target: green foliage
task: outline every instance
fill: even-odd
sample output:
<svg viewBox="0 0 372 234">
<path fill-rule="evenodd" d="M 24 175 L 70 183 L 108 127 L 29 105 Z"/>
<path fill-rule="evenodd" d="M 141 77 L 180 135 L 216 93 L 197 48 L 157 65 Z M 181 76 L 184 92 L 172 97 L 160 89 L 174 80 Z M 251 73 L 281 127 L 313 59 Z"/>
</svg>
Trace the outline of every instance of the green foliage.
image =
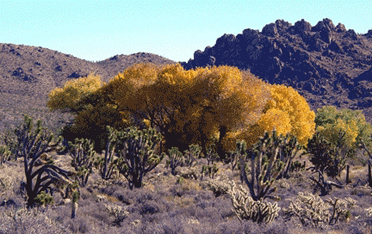
<svg viewBox="0 0 372 234">
<path fill-rule="evenodd" d="M 6 146 L 0 146 L 0 164 L 1 166 L 4 162 L 5 163 L 10 160 L 11 156 L 11 150 L 10 152 Z"/>
<path fill-rule="evenodd" d="M 269 223 L 275 219 L 278 215 L 280 208 L 277 203 L 272 204 L 272 203 L 261 200 L 256 201 L 250 196 L 249 192 L 245 190 L 241 185 L 240 189 L 236 189 L 235 183 L 232 180 L 231 187 L 228 193 L 230 194 L 232 200 L 233 210 L 237 216 L 241 220 L 251 220 L 260 224 L 265 223 L 265 224 Z"/>
<path fill-rule="evenodd" d="M 220 157 L 216 150 L 216 145 L 214 144 L 212 144 L 208 147 L 207 147 L 204 153 L 204 156 L 207 160 L 208 165 L 212 164 L 220 158 Z"/>
<path fill-rule="evenodd" d="M 213 166 L 207 165 L 203 165 L 201 173 L 202 175 L 201 179 L 206 175 L 213 179 L 216 174 L 217 173 L 219 169 L 215 163 L 214 162 Z"/>
<path fill-rule="evenodd" d="M 133 187 L 138 188 L 142 186 L 143 177 L 152 170 L 160 163 L 164 156 L 164 154 L 159 155 L 155 154 L 154 149 L 156 145 L 160 142 L 162 138 L 161 134 L 157 132 L 153 129 L 147 129 L 139 130 L 133 127 L 118 133 L 118 138 L 120 142 L 118 149 L 118 168 L 119 172 L 127 178 L 130 188 L 133 189 Z"/>
<path fill-rule="evenodd" d="M 37 195 L 44 191 L 49 191 L 53 184 L 70 183 L 68 177 L 70 173 L 52 164 L 50 160 L 46 159 L 47 157 L 46 153 L 55 150 L 62 140 L 60 137 L 57 141 L 54 141 L 54 135 L 47 129 L 43 127 L 41 122 L 39 119 L 35 125 L 32 118 L 26 115 L 24 117 L 24 123 L 19 126 L 15 129 L 13 134 L 6 139 L 6 143 L 7 145 L 15 156 L 23 158 L 26 181 L 25 186 L 27 194 L 27 205 L 29 208 L 34 206 Z"/>
<path fill-rule="evenodd" d="M 271 188 L 279 176 L 286 176 L 286 174 L 289 170 L 292 159 L 301 155 L 303 151 L 299 149 L 296 138 L 288 135 L 284 136 L 282 135 L 278 136 L 275 130 L 270 133 L 266 132 L 264 136 L 250 149 L 248 151 L 247 157 L 250 161 L 250 177 L 247 176 L 247 167 L 244 157 L 240 157 L 241 176 L 248 186 L 252 197 L 256 201 L 266 197 L 277 189 L 275 188 L 277 187 Z"/>
<path fill-rule="evenodd" d="M 177 147 L 173 147 L 170 149 L 168 149 L 168 154 L 167 167 L 168 165 L 171 169 L 171 173 L 172 175 L 176 175 L 176 171 L 175 170 L 178 166 L 182 166 L 183 165 L 184 157 L 182 153 L 182 152 L 179 151 Z"/>
<path fill-rule="evenodd" d="M 340 130 L 337 142 L 329 142 L 319 131 L 314 135 L 312 139 L 309 140 L 308 147 L 308 151 L 310 154 L 310 161 L 314 164 L 315 170 L 319 170 L 321 174 L 322 173 L 326 172 L 328 176 L 335 177 L 339 176 L 342 171 L 346 166 L 345 164 L 347 159 L 353 154 L 353 150 L 346 146 L 344 139 L 346 137 L 346 133 Z"/>
<path fill-rule="evenodd" d="M 193 144 L 191 144 L 184 152 L 184 159 L 183 166 L 186 166 L 191 167 L 195 165 L 197 159 L 200 157 L 202 149 L 199 145 Z"/>
<path fill-rule="evenodd" d="M 54 197 L 49 194 L 45 193 L 45 191 L 40 192 L 36 197 L 35 200 L 36 205 L 39 206 L 44 206 L 49 205 L 54 203 Z"/>
<path fill-rule="evenodd" d="M 71 164 L 74 168 L 77 173 L 77 179 L 81 187 L 85 187 L 88 181 L 90 175 L 93 171 L 93 167 L 96 153 L 94 150 L 94 144 L 91 140 L 87 139 L 75 139 L 75 143 L 69 142 L 70 152 L 70 156 L 72 157 L 72 161 Z"/>
<path fill-rule="evenodd" d="M 102 179 L 107 180 L 111 179 L 112 175 L 116 171 L 118 162 L 118 158 L 116 154 L 116 151 L 119 143 L 118 136 L 118 131 L 117 131 L 113 128 L 107 125 L 106 129 L 108 137 L 107 136 L 106 146 L 104 152 L 104 157 L 97 157 L 96 161 L 96 165 L 99 169 Z"/>
<path fill-rule="evenodd" d="M 315 122 L 317 126 L 317 131 L 329 142 L 336 146 L 340 143 L 339 140 L 339 132 L 343 132 L 345 134 L 342 140 L 344 145 L 350 149 L 354 150 L 358 148 L 362 141 L 369 147 L 371 144 L 372 126 L 366 121 L 362 111 L 358 110 L 342 109 L 338 110 L 333 106 L 326 106 L 318 110 L 315 118 Z"/>
</svg>

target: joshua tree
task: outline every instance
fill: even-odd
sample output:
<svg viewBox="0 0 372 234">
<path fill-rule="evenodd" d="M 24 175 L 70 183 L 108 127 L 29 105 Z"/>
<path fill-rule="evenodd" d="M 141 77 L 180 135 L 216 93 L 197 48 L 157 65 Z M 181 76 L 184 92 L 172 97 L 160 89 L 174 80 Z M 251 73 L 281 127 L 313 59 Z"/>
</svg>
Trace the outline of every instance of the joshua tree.
<svg viewBox="0 0 372 234">
<path fill-rule="evenodd" d="M 46 153 L 55 150 L 61 141 L 61 138 L 54 142 L 54 135 L 47 129 L 42 126 L 41 120 L 37 121 L 35 126 L 31 117 L 24 115 L 24 123 L 15 129 L 13 137 L 9 137 L 7 140 L 8 146 L 15 155 L 15 157 L 23 157 L 26 180 L 25 186 L 27 194 L 27 204 L 28 208 L 35 206 L 35 197 L 43 191 L 50 191 L 53 184 L 60 184 L 62 180 L 67 183 L 71 183 L 68 177 L 70 173 L 54 165 L 52 161 L 48 159 Z"/>
<path fill-rule="evenodd" d="M 168 157 L 167 164 L 171 169 L 171 173 L 172 175 L 176 175 L 176 168 L 183 165 L 184 157 L 182 153 L 182 152 L 179 151 L 177 147 L 172 147 L 172 148 L 168 150 Z"/>
<path fill-rule="evenodd" d="M 97 158 L 97 161 L 102 179 L 103 179 L 107 180 L 111 178 L 113 173 L 117 167 L 117 161 L 116 150 L 118 143 L 119 143 L 117 138 L 118 132 L 113 128 L 109 126 L 107 126 L 107 130 L 108 136 L 106 143 L 106 147 L 104 151 L 104 158 Z"/>
<path fill-rule="evenodd" d="M 182 166 L 186 166 L 190 167 L 194 166 L 196 162 L 195 162 L 198 157 L 199 159 L 202 150 L 200 146 L 199 145 L 191 144 L 188 149 L 184 151 L 184 161 Z"/>
<path fill-rule="evenodd" d="M 275 130 L 271 132 L 266 132 L 264 136 L 260 138 L 259 142 L 247 151 L 247 157 L 250 161 L 250 175 L 248 178 L 245 158 L 243 152 L 240 153 L 240 162 L 242 178 L 249 187 L 249 191 L 253 199 L 257 201 L 268 196 L 268 195 L 276 190 L 277 187 L 271 188 L 278 177 L 286 168 L 288 168 L 291 161 L 297 153 L 293 153 L 295 149 L 290 149 L 290 147 L 297 147 L 289 135 L 285 136 L 278 136 Z M 244 145 L 241 146 L 243 150 L 246 146 L 244 146 L 245 142 L 239 142 Z"/>
<path fill-rule="evenodd" d="M 372 187 L 372 174 L 371 170 L 372 160 L 372 156 L 371 152 L 367 146 L 366 145 L 364 141 L 361 141 L 361 143 L 360 147 L 365 150 L 365 151 L 368 155 L 369 159 L 368 160 L 368 182 L 370 187 Z"/>
<path fill-rule="evenodd" d="M 70 150 L 70 154 L 72 158 L 72 160 L 71 164 L 75 169 L 77 173 L 77 179 L 81 187 L 85 187 L 88 181 L 89 177 L 92 172 L 92 170 L 94 162 L 96 152 L 94 150 L 94 143 L 88 139 L 75 139 L 75 143 L 69 142 Z"/>
<path fill-rule="evenodd" d="M 124 131 L 120 132 L 119 133 L 120 144 L 118 148 L 119 157 L 118 162 L 118 166 L 119 172 L 125 176 L 128 180 L 130 189 L 137 188 L 141 188 L 143 178 L 148 172 L 152 170 L 160 163 L 165 154 L 157 155 L 153 152 L 155 147 L 161 140 L 161 134 L 152 129 L 137 130 L 136 128 L 129 128 Z"/>
</svg>

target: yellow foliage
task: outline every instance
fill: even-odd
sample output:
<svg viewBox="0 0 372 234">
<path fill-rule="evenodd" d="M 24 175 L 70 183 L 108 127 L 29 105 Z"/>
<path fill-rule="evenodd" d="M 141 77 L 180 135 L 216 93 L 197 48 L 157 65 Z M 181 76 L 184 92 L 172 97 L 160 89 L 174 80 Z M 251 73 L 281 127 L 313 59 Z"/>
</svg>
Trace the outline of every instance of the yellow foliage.
<svg viewBox="0 0 372 234">
<path fill-rule="evenodd" d="M 341 132 L 345 132 L 345 137 L 344 135 L 343 141 L 347 147 L 352 147 L 355 142 L 359 132 L 359 129 L 356 123 L 352 120 L 347 123 L 343 120 L 341 119 L 337 119 L 335 124 L 327 124 L 324 126 L 319 126 L 317 127 L 317 131 L 329 141 L 334 143 L 339 137 L 340 130 Z"/>
<path fill-rule="evenodd" d="M 190 144 L 197 144 L 205 146 L 214 142 L 224 150 L 234 150 L 236 139 L 244 139 L 250 146 L 266 131 L 270 131 L 275 127 L 278 132 L 283 134 L 291 133 L 298 137 L 300 143 L 304 144 L 314 131 L 314 114 L 310 109 L 304 98 L 293 89 L 282 85 L 275 85 L 271 86 L 246 71 L 242 72 L 238 68 L 226 66 L 199 68 L 192 70 L 184 70 L 180 64 L 157 66 L 153 64 L 137 64 L 127 69 L 102 86 L 101 80 L 94 76 L 67 82 L 63 88 L 52 91 L 48 105 L 52 109 L 66 109 L 78 112 L 74 125 L 75 131 L 82 131 L 93 126 L 105 129 L 105 124 L 121 127 L 131 123 L 138 125 L 156 128 L 166 138 L 166 149 L 173 146 L 186 147 Z"/>
<path fill-rule="evenodd" d="M 103 86 L 104 82 L 97 76 L 91 74 L 86 77 L 81 78 L 72 80 L 66 82 L 63 88 L 57 88 L 51 91 L 47 105 L 51 110 L 55 110 L 59 109 L 63 110 L 74 111 L 80 110 L 82 106 L 79 105 L 79 101 L 91 94 L 95 92 Z"/>
<path fill-rule="evenodd" d="M 227 132 L 239 129 L 255 122 L 262 111 L 269 94 L 266 84 L 249 73 L 243 73 L 237 68 L 225 66 L 206 68 L 200 68 L 193 70 L 184 70 L 180 64 L 176 64 L 157 67 L 149 64 L 140 64 L 127 69 L 116 77 L 101 89 L 104 94 L 110 96 L 120 110 L 130 113 L 137 122 L 142 122 L 148 126 L 157 127 L 170 143 L 187 145 L 193 143 L 205 145 L 213 138 L 224 138 Z"/>
<path fill-rule="evenodd" d="M 262 114 L 261 117 L 258 122 L 259 127 L 261 128 L 263 132 L 270 131 L 271 131 L 275 128 L 278 134 L 286 135 L 287 133 L 291 132 L 292 125 L 291 125 L 290 121 L 290 117 L 288 113 L 276 108 L 272 108 L 267 111 L 267 112 Z"/>
<path fill-rule="evenodd" d="M 273 85 L 270 87 L 271 93 L 271 100 L 267 104 L 265 108 L 265 114 L 271 109 L 276 109 L 286 113 L 289 119 L 290 127 L 287 128 L 287 132 L 288 132 L 297 137 L 300 144 L 306 145 L 309 138 L 314 134 L 315 130 L 315 114 L 310 108 L 304 97 L 291 87 L 289 87 L 282 85 Z M 278 131 L 280 126 L 275 126 Z"/>
</svg>

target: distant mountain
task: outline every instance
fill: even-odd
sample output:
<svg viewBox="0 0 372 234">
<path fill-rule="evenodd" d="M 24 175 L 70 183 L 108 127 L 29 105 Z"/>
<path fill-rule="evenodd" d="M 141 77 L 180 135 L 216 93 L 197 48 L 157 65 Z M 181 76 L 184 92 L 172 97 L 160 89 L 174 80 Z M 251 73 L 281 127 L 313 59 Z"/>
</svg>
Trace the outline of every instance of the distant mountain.
<svg viewBox="0 0 372 234">
<path fill-rule="evenodd" d="M 44 118 L 49 115 L 51 119 L 63 117 L 64 114 L 60 113 L 56 115 L 49 113 L 45 105 L 47 100 L 47 95 L 52 89 L 62 86 L 68 80 L 74 79 L 88 75 L 90 73 L 94 73 L 101 76 L 106 82 L 120 72 L 122 72 L 128 67 L 136 63 L 149 62 L 160 64 L 174 63 L 175 62 L 157 55 L 146 53 L 139 53 L 128 55 L 118 55 L 102 61 L 96 62 L 91 62 L 77 58 L 71 55 L 65 54 L 45 48 L 21 45 L 7 44 L 0 44 L 0 131 L 7 124 L 13 124 L 21 118 L 23 113 L 29 113 L 36 118 Z M 53 121 L 50 119 L 51 126 Z"/>
<path fill-rule="evenodd" d="M 273 84 L 283 84 L 292 86 L 305 96 L 313 109 L 326 105 L 335 105 L 342 108 L 363 109 L 368 119 L 372 121 L 372 29 L 366 35 L 358 34 L 352 29 L 348 29 L 340 22 L 336 27 L 330 19 L 324 19 L 313 26 L 304 20 L 299 21 L 294 24 L 281 20 L 265 25 L 261 31 L 246 28 L 242 33 L 237 35 L 226 34 L 216 40 L 216 44 L 211 47 L 206 47 L 204 51 L 197 50 L 194 54 L 194 58 L 182 64 L 187 69 L 212 65 L 229 65 L 236 66 L 242 69 L 248 69 L 257 76 Z"/>
</svg>

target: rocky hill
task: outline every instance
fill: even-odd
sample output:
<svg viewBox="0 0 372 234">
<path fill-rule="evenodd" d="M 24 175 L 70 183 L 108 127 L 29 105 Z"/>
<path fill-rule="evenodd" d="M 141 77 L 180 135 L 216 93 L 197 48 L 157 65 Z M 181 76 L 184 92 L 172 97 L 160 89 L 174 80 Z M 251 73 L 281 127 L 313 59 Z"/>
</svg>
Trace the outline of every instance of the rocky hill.
<svg viewBox="0 0 372 234">
<path fill-rule="evenodd" d="M 173 61 L 164 58 L 157 55 L 146 53 L 138 53 L 130 55 L 117 55 L 111 58 L 98 62 L 91 62 L 77 58 L 71 55 L 65 54 L 45 48 L 10 44 L 0 44 L 0 131 L 5 125 L 15 123 L 21 118 L 24 113 L 28 113 L 32 115 L 36 118 L 42 118 L 47 122 L 49 119 L 60 118 L 66 119 L 67 117 L 60 113 L 57 114 L 49 113 L 45 106 L 47 99 L 47 95 L 52 89 L 62 86 L 67 80 L 74 79 L 93 73 L 101 76 L 104 81 L 107 81 L 133 64 L 143 62 L 152 62 L 158 64 L 173 63 Z"/>
<path fill-rule="evenodd" d="M 232 65 L 244 69 L 248 69 L 254 74 L 270 83 L 291 85 L 306 97 L 313 109 L 326 105 L 335 105 L 342 108 L 363 109 L 368 119 L 372 120 L 372 29 L 363 35 L 357 33 L 352 29 L 348 29 L 340 22 L 336 27 L 330 19 L 324 19 L 313 26 L 304 20 L 299 21 L 294 24 L 281 20 L 265 25 L 261 31 L 246 28 L 241 34 L 236 35 L 226 34 L 216 40 L 216 44 L 211 47 L 206 47 L 204 51 L 197 50 L 194 54 L 194 58 L 183 64 L 186 69 L 213 65 Z"/>
</svg>

